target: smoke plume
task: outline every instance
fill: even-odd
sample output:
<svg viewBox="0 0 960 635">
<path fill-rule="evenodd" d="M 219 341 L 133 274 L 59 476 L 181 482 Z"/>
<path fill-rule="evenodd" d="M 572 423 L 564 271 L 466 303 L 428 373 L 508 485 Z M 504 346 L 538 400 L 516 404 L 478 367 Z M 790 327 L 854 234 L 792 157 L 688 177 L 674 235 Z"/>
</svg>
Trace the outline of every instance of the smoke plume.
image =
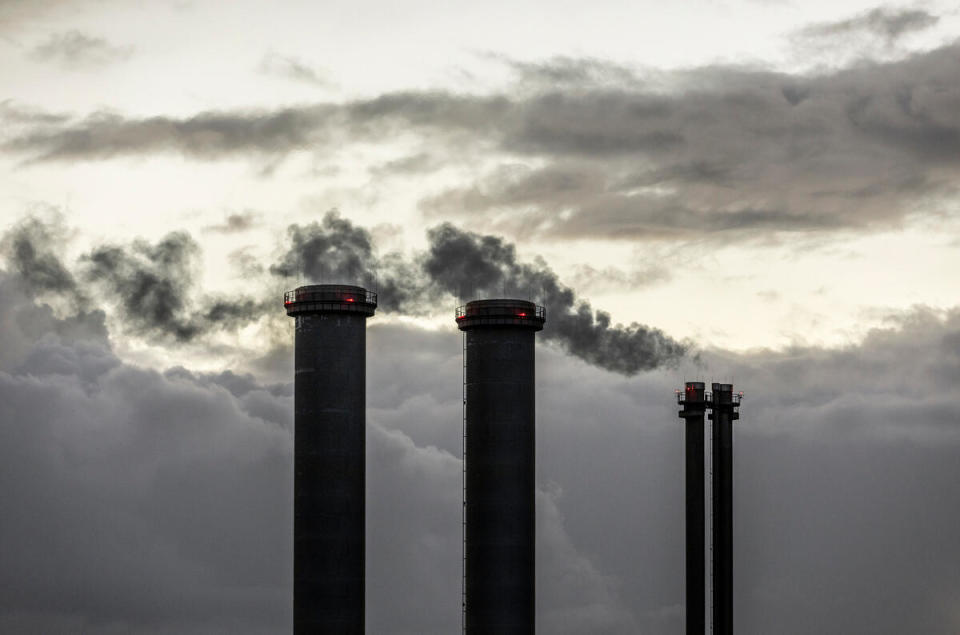
<svg viewBox="0 0 960 635">
<path fill-rule="evenodd" d="M 207 298 L 201 303 L 204 308 L 196 311 L 189 297 L 194 284 L 193 273 L 200 247 L 186 232 L 171 232 L 154 245 L 140 239 L 126 246 L 106 245 L 98 247 L 83 258 L 85 278 L 98 285 L 119 301 L 120 310 L 126 324 L 138 333 L 173 337 L 177 341 L 186 342 L 217 328 L 236 328 L 259 318 L 266 308 L 265 303 L 248 298 L 237 299 Z"/>
<path fill-rule="evenodd" d="M 308 283 L 357 284 L 378 292 L 378 306 L 380 310 L 410 313 L 422 312 L 430 292 L 423 275 L 416 264 L 401 254 L 393 251 L 380 259 L 375 253 L 372 237 L 365 228 L 356 226 L 340 216 L 336 209 L 327 212 L 320 223 L 315 222 L 302 226 L 294 224 L 288 228 L 290 246 L 280 262 L 269 267 L 272 274 L 289 278 L 302 276 Z"/>
<path fill-rule="evenodd" d="M 31 295 L 44 292 L 73 296 L 79 300 L 79 291 L 76 279 L 64 265 L 54 251 L 54 245 L 62 245 L 64 231 L 59 218 L 46 222 L 35 216 L 28 216 L 6 233 L 0 243 L 10 269 L 18 275 Z"/>
<path fill-rule="evenodd" d="M 562 284 L 544 261 L 538 260 L 531 264 L 518 262 L 514 246 L 499 237 L 463 231 L 447 223 L 428 230 L 429 251 L 422 268 L 432 282 L 447 292 L 461 297 L 491 295 L 533 299 L 547 308 L 547 323 L 541 337 L 558 343 L 572 354 L 596 366 L 627 375 L 673 363 L 686 354 L 688 346 L 671 338 L 658 329 L 634 323 L 628 326 L 612 325 L 610 314 L 599 310 L 594 311 L 587 301 L 577 299 L 572 289 Z"/>
<path fill-rule="evenodd" d="M 688 346 L 669 337 L 660 330 L 635 323 L 628 326 L 612 325 L 610 314 L 592 308 L 588 302 L 577 299 L 572 289 L 562 284 L 546 263 L 538 259 L 531 263 L 518 262 L 515 246 L 499 237 L 463 231 L 447 223 L 428 230 L 428 250 L 409 258 L 395 252 L 378 259 L 370 233 L 331 211 L 318 223 L 289 227 L 290 247 L 280 262 L 269 268 L 274 275 L 291 277 L 301 272 L 307 280 L 330 283 L 353 283 L 379 290 L 379 308 L 385 311 L 398 311 L 410 314 L 422 313 L 438 299 L 452 296 L 463 299 L 498 296 L 528 298 L 545 305 L 548 312 L 548 321 L 542 337 L 556 342 L 575 356 L 605 369 L 628 375 L 674 363 L 686 354 Z"/>
</svg>

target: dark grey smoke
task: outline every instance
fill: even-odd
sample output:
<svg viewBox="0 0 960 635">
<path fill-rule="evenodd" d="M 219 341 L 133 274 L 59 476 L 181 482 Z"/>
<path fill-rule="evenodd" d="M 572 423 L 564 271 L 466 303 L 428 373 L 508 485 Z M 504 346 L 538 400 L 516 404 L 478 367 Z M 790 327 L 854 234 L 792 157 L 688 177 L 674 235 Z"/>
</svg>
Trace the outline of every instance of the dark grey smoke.
<svg viewBox="0 0 960 635">
<path fill-rule="evenodd" d="M 192 277 L 200 247 L 186 232 L 172 232 L 154 245 L 140 239 L 126 246 L 106 245 L 96 248 L 84 257 L 85 278 L 99 285 L 118 300 L 125 323 L 137 332 L 173 338 L 178 341 L 185 342 L 217 328 L 236 328 L 259 318 L 265 309 L 265 303 L 248 298 L 230 299 L 206 298 L 200 309 L 195 309 L 190 299 L 194 281 Z"/>
<path fill-rule="evenodd" d="M 304 226 L 292 225 L 288 228 L 290 246 L 280 262 L 270 267 L 270 272 L 275 275 L 288 277 L 303 276 L 316 283 L 345 283 L 353 281 L 368 287 L 374 286 L 376 278 L 371 267 L 375 266 L 371 236 L 364 228 L 354 226 L 349 220 L 341 218 L 336 210 L 330 210 L 324 217 L 321 223 L 314 222 Z"/>
<path fill-rule="evenodd" d="M 24 219 L 5 234 L 0 244 L 10 269 L 17 273 L 31 295 L 46 292 L 77 296 L 79 292 L 76 279 L 64 265 L 54 251 L 54 246 L 61 244 L 63 230 L 58 221 L 45 222 L 37 217 L 31 216 Z"/>
<path fill-rule="evenodd" d="M 357 226 L 340 216 L 336 209 L 327 212 L 320 223 L 315 222 L 302 226 L 294 224 L 288 228 L 290 246 L 279 263 L 270 266 L 270 271 L 273 275 L 301 279 L 304 284 L 319 283 L 357 284 L 378 292 L 378 302 L 380 310 L 416 312 L 424 309 L 419 303 L 430 291 L 423 286 L 422 275 L 408 259 L 397 253 L 391 253 L 381 258 L 376 255 L 371 235 L 365 228 Z"/>
<path fill-rule="evenodd" d="M 600 310 L 594 311 L 587 301 L 577 299 L 572 289 L 562 284 L 552 270 L 541 260 L 531 264 L 518 262 L 514 246 L 499 237 L 463 231 L 447 223 L 428 230 L 429 252 L 423 264 L 424 270 L 434 284 L 459 297 L 490 295 L 503 295 L 532 299 L 544 304 L 548 312 L 548 324 L 542 334 L 543 338 L 558 342 L 572 354 L 599 367 L 627 375 L 674 363 L 686 354 L 688 346 L 671 338 L 658 329 L 634 323 L 628 326 L 612 325 L 610 315 Z"/>
<path fill-rule="evenodd" d="M 327 213 L 321 222 L 303 226 L 293 225 L 288 229 L 290 246 L 280 262 L 270 267 L 271 274 L 291 278 L 302 274 L 305 283 L 352 283 L 379 290 L 380 310 L 422 314 L 439 299 L 452 295 L 459 299 L 496 296 L 529 298 L 545 304 L 549 313 L 543 337 L 557 342 L 575 356 L 605 369 L 628 375 L 676 362 L 687 353 L 688 346 L 669 337 L 660 330 L 635 323 L 628 326 L 611 325 L 610 314 L 592 308 L 588 302 L 576 298 L 573 290 L 561 283 L 554 272 L 541 259 L 532 264 L 519 262 L 514 245 L 497 236 L 462 231 L 447 223 L 428 230 L 429 247 L 426 252 L 411 259 L 395 253 L 380 258 L 376 255 L 372 238 L 368 231 L 343 218 L 335 210 Z"/>
</svg>

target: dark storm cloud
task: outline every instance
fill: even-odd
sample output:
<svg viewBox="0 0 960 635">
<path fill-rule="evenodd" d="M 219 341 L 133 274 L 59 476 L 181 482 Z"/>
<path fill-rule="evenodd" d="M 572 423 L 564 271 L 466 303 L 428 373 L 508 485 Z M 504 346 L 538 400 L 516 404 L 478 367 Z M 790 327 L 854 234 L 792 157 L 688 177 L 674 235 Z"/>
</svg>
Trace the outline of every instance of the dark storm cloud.
<svg viewBox="0 0 960 635">
<path fill-rule="evenodd" d="M 292 394 L 290 384 L 267 385 L 238 372 L 196 373 L 179 367 L 162 372 L 125 365 L 110 349 L 101 314 L 90 318 L 101 330 L 80 339 L 63 337 L 51 316 L 43 330 L 23 330 L 48 313 L 27 299 L 17 278 L 0 271 L 0 338 L 8 336 L 24 345 L 24 354 L 12 359 L 0 348 L 0 491 L 10 518 L 0 526 L 0 627 L 4 632 L 167 633 L 268 633 L 289 631 L 292 543 Z M 392 417 L 386 428 L 375 411 L 368 434 L 370 504 L 368 550 L 370 569 L 368 624 L 373 632 L 440 634 L 455 631 L 459 622 L 460 461 L 446 450 L 413 443 L 403 428 L 424 418 Z M 573 612 L 567 622 L 601 634 L 614 608 L 606 582 L 568 538 L 553 496 L 540 495 L 541 562 L 547 610 Z M 436 377 L 435 356 L 458 353 L 457 337 L 444 337 L 454 345 L 437 347 L 437 337 L 414 331 L 390 334 L 405 341 L 419 340 L 431 389 L 446 385 Z M 381 375 L 371 392 L 396 394 L 396 376 Z M 439 397 L 445 407 L 458 401 L 456 390 Z M 401 387 L 400 394 L 418 395 Z"/>
<path fill-rule="evenodd" d="M 959 466 L 954 459 L 960 447 L 960 411 L 956 380 L 960 373 L 960 312 L 919 309 L 894 316 L 885 328 L 872 331 L 861 344 L 836 350 L 808 348 L 738 355 L 720 354 L 706 362 L 727 370 L 747 392 L 745 424 L 739 427 L 737 446 L 737 500 L 739 559 L 737 614 L 745 632 L 809 633 L 826 631 L 896 633 L 913 631 L 945 634 L 956 630 L 960 618 L 955 609 L 960 581 L 956 572 L 940 558 L 955 560 L 960 552 L 960 538 L 941 529 L 957 522 Z M 801 622 L 789 623 L 789 615 L 803 615 Z"/>
<path fill-rule="evenodd" d="M 29 58 L 41 62 L 53 62 L 66 69 L 97 68 L 128 59 L 133 53 L 132 47 L 120 47 L 112 44 L 103 38 L 88 35 L 76 30 L 53 34 L 44 42 L 39 44 L 30 51 Z"/>
<path fill-rule="evenodd" d="M 864 32 L 879 36 L 891 43 L 908 33 L 927 29 L 938 23 L 939 17 L 920 9 L 915 9 L 880 7 L 841 21 L 810 25 L 799 31 L 799 36 L 807 38 L 841 38 Z"/>
<path fill-rule="evenodd" d="M 955 599 L 960 575 L 951 565 L 960 555 L 960 540 L 951 529 L 960 519 L 956 484 L 960 469 L 954 458 L 960 446 L 954 378 L 960 373 L 960 314 L 921 310 L 904 314 L 857 345 L 838 350 L 801 347 L 779 353 L 766 351 L 739 356 L 715 350 L 687 370 L 703 373 L 704 364 L 720 370 L 709 379 L 734 380 L 748 394 L 736 434 L 736 586 L 738 633 L 874 632 L 892 635 L 915 630 L 946 635 L 956 630 Z M 575 547 L 576 555 L 562 559 L 557 575 L 543 570 L 557 555 L 538 552 L 539 622 L 550 633 L 682 633 L 683 535 L 683 437 L 671 391 L 683 381 L 682 375 L 651 373 L 630 379 L 608 374 L 545 347 L 538 349 L 538 480 L 544 488 L 537 519 L 562 515 L 563 542 Z M 371 412 L 391 429 L 403 429 L 419 445 L 433 445 L 455 453 L 459 447 L 459 340 L 435 333 L 406 333 L 402 326 L 371 326 L 370 344 L 378 363 L 369 365 Z M 440 594 L 442 607 L 457 602 L 459 586 Z M 543 546 L 551 529 L 541 528 L 538 538 Z M 578 582 L 589 580 L 588 589 L 577 589 Z M 399 368 L 410 369 L 398 383 Z"/>
<path fill-rule="evenodd" d="M 164 374 L 123 364 L 112 354 L 103 325 L 103 313 L 88 318 L 93 324 L 84 338 L 65 338 L 56 318 L 47 318 L 48 329 L 38 332 L 34 325 L 46 312 L 17 291 L 20 282 L 0 271 L 0 334 L 20 341 L 27 351 L 13 360 L 0 353 L 0 434 L 4 448 L 0 479 L 7 520 L 0 529 L 0 555 L 5 563 L 0 578 L 0 629 L 5 632 L 266 633 L 285 628 L 290 546 L 285 510 L 289 507 L 290 398 L 261 389 L 261 400 L 277 404 L 271 410 L 258 403 L 252 389 L 237 397 L 211 379 L 180 372 Z"/>
<path fill-rule="evenodd" d="M 84 276 L 116 300 L 125 326 L 135 332 L 186 342 L 213 330 L 236 328 L 256 320 L 263 314 L 266 303 L 243 297 L 233 299 L 206 297 L 196 304 L 192 297 L 196 259 L 199 254 L 199 246 L 186 232 L 172 232 L 153 245 L 140 239 L 128 245 L 101 245 L 83 257 Z"/>
<path fill-rule="evenodd" d="M 0 283 L 0 487 L 6 521 L 0 524 L 0 629 L 5 632 L 84 633 L 268 633 L 290 631 L 292 480 L 290 384 L 265 384 L 240 372 L 200 373 L 177 367 L 163 372 L 127 365 L 111 351 L 101 313 L 68 324 L 26 295 L 19 274 L 1 272 Z M 960 374 L 960 312 L 919 310 L 900 315 L 858 345 L 837 349 L 800 348 L 739 354 L 710 350 L 700 362 L 735 377 L 736 387 L 747 392 L 736 434 L 736 610 L 738 629 L 745 633 L 956 633 L 960 543 L 954 528 L 960 524 L 957 385 Z M 682 437 L 672 390 L 685 378 L 674 372 L 621 378 L 542 346 L 537 352 L 538 622 L 557 635 L 682 633 L 683 535 Z M 460 341 L 456 334 L 374 322 L 369 328 L 368 535 L 368 626 L 373 633 L 441 635 L 458 629 L 460 602 Z"/>
<path fill-rule="evenodd" d="M 598 237 L 666 238 L 677 233 L 706 237 L 720 228 L 727 239 L 790 231 L 822 233 L 888 227 L 954 193 L 960 162 L 960 47 L 954 44 L 892 62 L 863 64 L 819 74 L 790 75 L 753 68 L 720 66 L 658 74 L 654 81 L 594 81 L 604 65 L 596 61 L 555 60 L 522 73 L 560 74 L 564 82 L 552 85 L 530 81 L 505 94 L 479 95 L 407 91 L 343 103 L 327 103 L 269 111 L 206 112 L 187 118 L 157 117 L 138 120 L 104 112 L 62 123 L 38 123 L 8 131 L 2 150 L 32 161 L 100 159 L 157 152 L 177 152 L 207 160 L 252 153 L 279 157 L 300 150 L 321 150 L 330 145 L 414 135 L 444 152 L 466 150 L 503 161 L 503 166 L 445 191 L 425 194 L 422 205 L 426 214 L 461 215 L 475 226 L 555 238 Z M 430 169 L 417 161 L 383 169 Z"/>
</svg>

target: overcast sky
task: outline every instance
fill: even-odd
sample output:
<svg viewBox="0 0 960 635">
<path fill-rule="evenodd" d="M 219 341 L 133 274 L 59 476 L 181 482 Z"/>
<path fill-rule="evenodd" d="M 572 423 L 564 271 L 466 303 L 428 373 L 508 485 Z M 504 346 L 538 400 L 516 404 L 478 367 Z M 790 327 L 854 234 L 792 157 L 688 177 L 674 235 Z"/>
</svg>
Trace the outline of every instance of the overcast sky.
<svg viewBox="0 0 960 635">
<path fill-rule="evenodd" d="M 379 289 L 381 308 L 368 328 L 368 628 L 371 633 L 444 634 L 458 629 L 460 558 L 460 341 L 452 311 L 463 298 L 508 293 L 545 303 L 548 325 L 538 336 L 538 624 L 542 633 L 683 633 L 682 435 L 672 391 L 686 379 L 732 381 L 747 394 L 735 435 L 735 614 L 739 633 L 960 633 L 960 241 L 960 12 L 948 2 L 877 5 L 870 2 L 581 2 L 387 3 L 0 0 L 0 620 L 0 631 L 15 633 L 283 633 L 291 627 L 292 327 L 281 308 L 281 291 L 307 281 L 358 282 Z"/>
</svg>

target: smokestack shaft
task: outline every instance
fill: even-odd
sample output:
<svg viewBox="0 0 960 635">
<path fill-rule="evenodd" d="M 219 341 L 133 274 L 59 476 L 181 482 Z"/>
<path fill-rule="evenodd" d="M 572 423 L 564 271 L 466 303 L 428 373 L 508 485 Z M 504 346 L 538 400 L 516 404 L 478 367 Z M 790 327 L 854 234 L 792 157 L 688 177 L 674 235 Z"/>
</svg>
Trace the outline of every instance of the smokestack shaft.
<svg viewBox="0 0 960 635">
<path fill-rule="evenodd" d="M 365 320 L 375 310 L 376 300 L 362 288 L 333 285 L 316 285 L 297 289 L 285 302 L 288 314 L 296 318 L 295 355 L 294 548 L 294 634 L 301 635 L 319 633 L 364 634 L 365 503 Z"/>
<path fill-rule="evenodd" d="M 700 382 L 686 382 L 680 415 L 685 421 L 685 481 L 686 505 L 685 509 L 686 553 L 686 632 L 690 635 L 704 635 L 706 626 L 705 591 L 706 560 L 705 553 L 705 475 L 704 464 L 705 456 L 704 423 L 705 413 L 704 384 Z"/>
<path fill-rule="evenodd" d="M 465 381 L 466 395 L 465 411 L 466 433 L 465 632 L 469 635 L 533 635 L 535 626 L 535 395 L 534 334 L 544 323 L 533 304 L 521 301 L 487 300 L 469 303 L 457 323 L 465 331 L 466 345 Z"/>
<path fill-rule="evenodd" d="M 713 469 L 712 497 L 713 501 L 713 632 L 717 635 L 733 635 L 733 431 L 733 421 L 739 417 L 734 410 L 732 386 L 728 384 L 712 384 L 713 400 L 711 417 L 713 421 L 712 447 Z"/>
</svg>

